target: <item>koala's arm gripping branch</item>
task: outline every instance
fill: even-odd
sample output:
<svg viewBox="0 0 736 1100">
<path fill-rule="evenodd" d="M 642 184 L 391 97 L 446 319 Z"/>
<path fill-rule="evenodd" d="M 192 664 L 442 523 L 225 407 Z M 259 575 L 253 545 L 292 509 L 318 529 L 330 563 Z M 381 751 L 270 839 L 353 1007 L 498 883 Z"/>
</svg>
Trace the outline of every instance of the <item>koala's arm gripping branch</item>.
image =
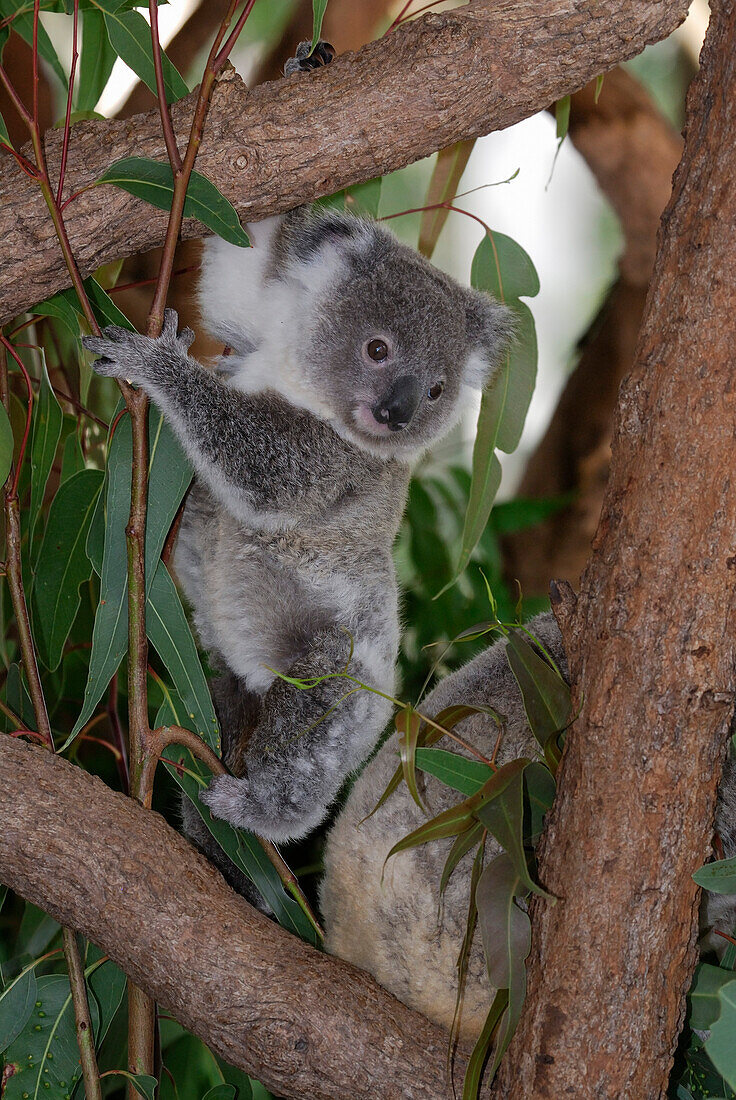
<svg viewBox="0 0 736 1100">
<path fill-rule="evenodd" d="M 214 94 L 196 167 L 228 197 L 245 221 L 256 221 L 334 190 L 394 170 L 457 141 L 503 128 L 532 114 L 670 33 L 685 17 L 689 0 L 587 0 L 528 0 L 523 4 L 475 2 L 451 11 L 431 13 L 397 28 L 392 34 L 309 75 L 272 82 L 248 92 L 232 70 L 223 73 Z M 88 188 L 66 208 L 65 218 L 72 249 L 85 276 L 105 262 L 152 248 L 163 241 L 168 216 L 115 187 L 89 187 L 113 161 L 133 155 L 165 159 L 158 110 L 134 119 L 80 122 L 73 128 L 65 174 L 70 194 Z M 46 231 L 48 212 L 36 186 L 8 156 L 0 168 L 0 324 L 69 284 L 56 241 Z M 172 107 L 173 128 L 182 143 L 189 131 L 193 101 L 189 96 Z M 63 141 L 62 131 L 49 131 L 44 142 L 51 173 L 58 173 Z M 205 232 L 198 222 L 186 218 L 181 236 L 192 237 Z"/>
<path fill-rule="evenodd" d="M 316 514 L 339 496 L 345 481 L 345 471 L 366 460 L 316 418 L 288 407 L 274 395 L 249 395 L 227 385 L 186 354 L 194 335 L 186 328 L 177 336 L 177 313 L 168 309 L 162 336 L 155 340 L 117 327 L 106 328 L 104 337 L 85 337 L 85 346 L 103 357 L 94 364 L 99 374 L 128 379 L 143 388 L 171 423 L 196 470 L 219 501 L 238 519 L 266 523 L 298 515 L 302 505 Z"/>
<path fill-rule="evenodd" d="M 380 988 L 368 975 L 299 941 L 253 910 L 193 848 L 157 815 L 145 809 L 63 759 L 5 736 L 0 738 L 0 881 L 65 923 L 81 931 L 106 952 L 139 986 L 230 1062 L 257 1077 L 279 1096 L 320 1100 L 372 1100 L 377 1096 L 405 1096 L 408 1081 L 415 1100 L 446 1100 L 447 1034 Z"/>
</svg>

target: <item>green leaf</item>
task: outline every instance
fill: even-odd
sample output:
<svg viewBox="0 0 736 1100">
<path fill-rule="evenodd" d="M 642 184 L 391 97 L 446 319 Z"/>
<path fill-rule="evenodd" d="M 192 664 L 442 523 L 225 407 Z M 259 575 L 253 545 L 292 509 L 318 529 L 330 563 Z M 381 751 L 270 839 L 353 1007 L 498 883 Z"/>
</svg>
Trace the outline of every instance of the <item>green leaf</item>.
<svg viewBox="0 0 736 1100">
<path fill-rule="evenodd" d="M 490 231 L 484 237 L 475 253 L 471 267 L 471 284 L 474 288 L 487 291 L 499 300 L 511 306 L 518 297 L 535 297 L 539 291 L 539 279 L 532 260 L 523 248 L 511 238 L 495 231 Z"/>
<path fill-rule="evenodd" d="M 310 53 L 314 51 L 317 43 L 320 39 L 323 19 L 327 4 L 327 0 L 312 0 L 313 15 L 312 48 Z"/>
<path fill-rule="evenodd" d="M 199 799 L 198 794 L 208 786 L 212 776 L 209 770 L 186 749 L 176 745 L 170 745 L 162 758 L 167 770 L 189 798 L 215 840 L 235 866 L 249 878 L 272 910 L 277 921 L 287 930 L 315 946 L 320 946 L 320 939 L 311 923 L 295 899 L 286 892 L 276 871 L 254 835 L 244 830 L 236 830 L 223 820 L 212 816 L 207 808 Z M 186 715 L 176 700 L 162 704 L 155 720 L 156 727 L 174 723 L 190 728 Z"/>
<path fill-rule="evenodd" d="M 565 729 L 571 718 L 571 700 L 569 687 L 556 670 L 533 649 L 529 641 L 516 629 L 509 631 L 505 651 L 509 666 L 519 686 L 530 727 L 540 745 L 544 748 L 550 737 Z"/>
<path fill-rule="evenodd" d="M 42 506 L 48 478 L 52 468 L 62 428 L 63 413 L 51 386 L 45 362 L 45 357 L 42 352 L 42 365 L 39 395 L 33 415 L 33 421 L 31 451 L 31 483 L 29 537 L 29 543 L 32 547 L 35 528 Z"/>
<path fill-rule="evenodd" d="M 512 861 L 515 873 L 527 889 L 545 897 L 551 897 L 530 877 L 524 846 L 524 786 L 523 779 L 525 770 L 531 762 L 526 758 L 519 758 L 503 766 L 485 786 L 486 797 L 475 810 L 475 815 L 494 836 Z"/>
<path fill-rule="evenodd" d="M 526 530 L 543 522 L 569 505 L 571 498 L 567 493 L 556 497 L 534 499 L 517 497 L 512 500 L 496 503 L 491 513 L 489 525 L 498 536 Z"/>
<path fill-rule="evenodd" d="M 702 962 L 696 970 L 691 988 L 688 995 L 691 1006 L 690 1026 L 695 1029 L 709 1030 L 720 1015 L 722 1007 L 717 995 L 723 986 L 735 981 L 736 977 L 733 971 Z"/>
<path fill-rule="evenodd" d="M 508 990 L 500 989 L 496 993 L 488 1015 L 468 1061 L 463 1086 L 462 1100 L 477 1100 L 484 1068 L 492 1045 L 494 1034 L 507 1007 L 508 1001 Z"/>
<path fill-rule="evenodd" d="M 33 307 L 33 314 L 40 316 L 47 316 L 62 323 L 67 329 L 73 338 L 77 338 L 80 332 L 79 311 L 73 307 L 69 300 L 69 294 L 74 292 L 61 292 Z M 76 294 L 74 298 L 76 303 Z"/>
<path fill-rule="evenodd" d="M 479 922 L 490 982 L 495 989 L 510 988 L 513 982 L 515 970 L 524 963 L 531 947 L 531 925 L 528 915 L 516 903 L 516 898 L 527 895 L 527 889 L 519 876 L 509 855 L 504 853 L 492 860 L 484 870 L 476 890 L 476 901 Z"/>
<path fill-rule="evenodd" d="M 4 119 L 0 112 L 0 141 L 11 148 L 13 148 Z M 0 30 L 0 49 L 3 42 L 3 32 Z"/>
<path fill-rule="evenodd" d="M 438 152 L 435 164 L 425 200 L 425 209 L 422 214 L 419 233 L 418 250 L 425 256 L 431 259 L 441 231 L 450 212 L 446 207 L 436 207 L 441 203 L 451 203 L 456 196 L 459 184 L 477 139 L 471 138 L 456 143 Z"/>
<path fill-rule="evenodd" d="M 61 64 L 47 32 L 39 20 L 38 29 L 38 53 L 51 67 L 66 91 L 68 85 L 67 74 Z M 32 48 L 33 44 L 33 6 L 31 3 L 29 11 L 21 12 L 14 17 L 12 24 L 13 28 Z M 13 14 L 20 6 L 12 0 L 0 0 L 0 17 L 7 17 Z"/>
<path fill-rule="evenodd" d="M 88 469 L 75 474 L 61 485 L 51 505 L 44 537 L 38 557 L 33 592 L 34 621 L 39 657 L 50 671 L 56 670 L 61 660 L 64 646 L 80 605 L 79 587 L 91 576 L 92 566 L 85 552 L 86 539 L 103 480 L 102 471 Z"/>
<path fill-rule="evenodd" d="M 156 1078 L 152 1076 L 144 1074 L 134 1074 L 130 1072 L 119 1070 L 111 1071 L 111 1072 L 124 1077 L 131 1083 L 138 1094 L 146 1100 L 154 1100 L 158 1082 Z"/>
<path fill-rule="evenodd" d="M 159 562 L 150 592 L 148 603 L 147 624 L 148 637 L 171 675 L 175 689 L 190 719 L 190 726 L 216 753 L 220 754 L 220 738 L 218 724 L 207 683 L 190 629 L 175 586 L 163 562 Z"/>
<path fill-rule="evenodd" d="M 120 311 L 111 298 L 94 278 L 90 277 L 85 280 L 83 285 L 98 324 L 102 327 L 113 324 L 134 331 L 134 327 L 129 319 Z M 76 292 L 73 288 L 69 288 L 55 297 L 65 299 L 78 315 L 83 317 L 84 314 Z"/>
<path fill-rule="evenodd" d="M 225 1083 L 212 1087 L 205 1095 L 202 1100 L 235 1100 L 237 1089 L 232 1085 Z"/>
<path fill-rule="evenodd" d="M 71 1094 L 81 1075 L 81 1069 L 69 980 L 66 975 L 49 975 L 37 979 L 37 991 L 32 1013 L 21 1031 L 5 1053 L 6 1064 L 15 1065 L 15 1073 L 6 1080 L 3 1100 L 38 1100 L 42 1097 L 52 1100 L 63 1100 Z M 96 1002 L 90 1001 L 90 1010 L 94 1028 L 98 1023 Z"/>
<path fill-rule="evenodd" d="M 605 74 L 601 72 L 596 78 L 595 90 L 594 95 L 594 103 L 597 104 L 601 93 L 604 81 Z"/>
<path fill-rule="evenodd" d="M 27 688 L 18 664 L 14 663 L 9 666 L 6 684 L 6 697 L 8 705 L 19 718 L 32 730 L 36 728 L 35 714 L 30 695 Z"/>
<path fill-rule="evenodd" d="M 77 111 L 93 111 L 109 79 L 117 55 L 109 40 L 104 15 L 98 10 L 91 9 L 84 12 L 82 18 L 82 46 L 79 67 L 79 83 L 76 98 Z"/>
<path fill-rule="evenodd" d="M 555 103 L 556 137 L 561 142 L 566 137 L 569 126 L 571 99 L 571 95 L 566 95 Z"/>
<path fill-rule="evenodd" d="M 11 424 L 4 406 L 0 404 L 0 483 L 4 483 L 8 477 L 12 463 L 13 457 L 14 442 Z"/>
<path fill-rule="evenodd" d="M 17 1037 L 26 1025 L 33 1011 L 37 995 L 37 984 L 35 974 L 32 967 L 22 972 L 5 990 L 0 997 L 0 1052 L 5 1051 Z"/>
<path fill-rule="evenodd" d="M 711 1035 L 705 1042 L 705 1048 L 714 1066 L 732 1089 L 736 1089 L 736 978 L 719 989 L 718 998 L 720 1005 L 720 1015 L 711 1028 Z"/>
<path fill-rule="evenodd" d="M 118 423 L 108 457 L 104 554 L 101 569 L 100 601 L 94 624 L 89 670 L 82 711 L 64 747 L 68 746 L 92 715 L 97 704 L 124 656 L 127 646 L 127 557 L 125 530 L 129 518 L 132 452 L 130 419 L 126 416 Z M 146 528 L 146 588 L 149 595 L 164 542 L 192 476 L 191 468 L 173 433 L 158 411 L 149 412 L 149 503 Z M 96 528 L 93 519 L 91 532 Z"/>
<path fill-rule="evenodd" d="M 115 0 L 94 0 L 95 6 L 103 12 L 109 41 L 116 54 L 130 67 L 155 96 L 157 92 L 150 27 L 139 11 L 117 11 Z M 188 88 L 182 77 L 163 51 L 161 51 L 165 93 L 168 104 L 174 102 L 188 94 Z"/>
<path fill-rule="evenodd" d="M 524 772 L 524 843 L 528 846 L 535 847 L 541 835 L 545 815 L 552 806 L 556 793 L 556 782 L 549 768 L 540 762 L 531 762 Z"/>
<path fill-rule="evenodd" d="M 127 980 L 125 974 L 94 945 L 89 943 L 85 973 L 89 994 L 95 1001 L 98 1011 L 98 1022 L 95 1032 L 95 1043 L 98 1048 L 103 1041 L 122 1002 L 126 990 Z"/>
<path fill-rule="evenodd" d="M 404 779 L 414 802 L 423 810 L 424 807 L 417 788 L 415 763 L 417 740 L 422 724 L 421 716 L 416 713 L 410 705 L 399 712 L 395 718 L 395 725 L 398 735 L 398 740 L 401 763 Z"/>
<path fill-rule="evenodd" d="M 494 775 L 493 769 L 479 761 L 470 760 L 455 752 L 434 748 L 419 748 L 416 752 L 416 766 L 423 771 L 429 772 L 448 786 L 466 795 L 473 795 Z"/>
<path fill-rule="evenodd" d="M 254 1094 L 251 1080 L 245 1072 L 228 1064 L 222 1058 L 215 1054 L 213 1055 L 218 1068 L 224 1079 L 224 1083 L 231 1085 L 236 1089 L 237 1095 L 237 1100 L 254 1100 Z M 259 1086 L 260 1090 L 264 1086 Z M 266 1094 L 270 1097 L 270 1093 Z"/>
<path fill-rule="evenodd" d="M 532 313 L 526 305 L 517 300 L 509 303 L 517 318 L 517 325 L 513 341 L 496 377 L 484 395 L 488 399 L 484 415 L 483 404 L 478 423 L 478 432 L 487 431 L 495 438 L 494 445 L 506 453 L 512 453 L 518 445 L 536 381 L 538 351 L 535 325 Z M 475 479 L 475 455 L 472 474 Z"/>
<path fill-rule="evenodd" d="M 692 876 L 698 885 L 712 892 L 722 894 L 736 894 L 736 858 L 732 858 L 711 862 L 698 869 Z"/>
<path fill-rule="evenodd" d="M 322 198 L 316 201 L 315 205 L 339 212 L 348 211 L 362 217 L 377 218 L 379 209 L 382 181 L 382 177 L 377 177 Z"/>
<path fill-rule="evenodd" d="M 97 181 L 97 185 L 108 183 L 119 187 L 161 209 L 170 210 L 174 191 L 173 176 L 170 164 L 146 158 L 130 157 L 118 161 L 111 165 Z M 184 216 L 196 218 L 223 239 L 234 245 L 248 247 L 250 243 L 233 206 L 206 177 L 193 170 L 189 183 L 184 208 Z"/>
<path fill-rule="evenodd" d="M 76 429 L 69 433 L 63 446 L 62 464 L 60 478 L 60 484 L 62 485 L 74 475 L 85 470 L 85 461 Z"/>
<path fill-rule="evenodd" d="M 453 872 L 460 860 L 482 840 L 484 827 L 478 822 L 475 826 L 459 835 L 454 842 L 446 860 L 441 877 L 439 889 L 440 897 L 444 894 L 446 887 Z"/>
</svg>

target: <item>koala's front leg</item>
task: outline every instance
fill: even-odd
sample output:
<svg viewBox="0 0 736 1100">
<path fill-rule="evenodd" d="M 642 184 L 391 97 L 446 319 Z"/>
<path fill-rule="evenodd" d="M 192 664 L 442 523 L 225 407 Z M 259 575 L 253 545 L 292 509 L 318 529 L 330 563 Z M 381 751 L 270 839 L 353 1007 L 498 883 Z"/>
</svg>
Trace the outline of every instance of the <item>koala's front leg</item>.
<svg viewBox="0 0 736 1100">
<path fill-rule="evenodd" d="M 304 836 L 322 821 L 345 779 L 370 753 L 390 716 L 391 704 L 376 694 L 360 689 L 353 681 L 337 676 L 305 690 L 277 678 L 263 697 L 259 721 L 246 747 L 244 775 L 217 777 L 200 797 L 215 815 L 273 841 L 280 842 Z M 350 641 L 345 632 L 336 627 L 333 631 L 322 631 L 314 639 L 309 653 L 289 667 L 288 675 L 303 680 L 343 671 L 350 655 Z M 388 687 L 361 656 L 353 657 L 348 670 L 352 677 L 381 689 Z M 385 678 L 391 678 L 391 668 L 386 667 Z"/>
<path fill-rule="evenodd" d="M 167 308 L 162 335 L 155 340 L 115 326 L 105 329 L 103 337 L 85 337 L 84 346 L 102 357 L 93 364 L 98 374 L 129 380 L 145 390 L 173 427 L 196 471 L 222 505 L 237 518 L 249 522 L 260 519 L 288 522 L 292 501 L 304 496 L 312 483 L 321 480 L 322 496 L 326 499 L 336 494 L 345 444 L 322 440 L 326 426 L 311 427 L 315 452 L 322 448 L 321 460 L 302 470 L 297 459 L 307 429 L 303 423 L 308 414 L 295 410 L 287 416 L 270 395 L 248 395 L 228 386 L 187 354 L 194 337 L 190 328 L 177 335 L 177 313 Z"/>
</svg>

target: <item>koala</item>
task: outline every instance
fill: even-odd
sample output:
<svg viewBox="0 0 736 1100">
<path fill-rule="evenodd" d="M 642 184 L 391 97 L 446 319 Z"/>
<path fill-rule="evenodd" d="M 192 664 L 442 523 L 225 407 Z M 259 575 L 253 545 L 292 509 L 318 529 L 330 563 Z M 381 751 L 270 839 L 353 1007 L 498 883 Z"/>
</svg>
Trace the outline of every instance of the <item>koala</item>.
<svg viewBox="0 0 736 1100">
<path fill-rule="evenodd" d="M 326 950 L 366 970 L 400 1000 L 450 1029 L 455 1011 L 457 988 L 457 960 L 467 921 L 472 855 L 464 855 L 449 881 L 442 901 L 439 896 L 439 882 L 453 839 L 437 841 L 394 855 L 383 870 L 386 856 L 395 843 L 427 820 L 403 783 L 370 818 L 400 759 L 393 737 L 382 746 L 360 775 L 328 836 L 324 855 L 325 871 L 321 886 L 321 906 L 326 932 Z M 490 706 L 507 720 L 497 760 L 500 765 L 520 756 L 539 757 L 539 747 L 528 726 L 519 689 L 508 666 L 502 639 L 438 684 L 419 708 L 428 717 L 455 703 Z M 495 990 L 490 988 L 480 936 L 476 934 L 471 952 L 459 1027 L 461 1037 L 473 1042 L 479 1036 Z M 736 922 L 736 897 L 704 893 L 700 913 L 702 946 L 722 952 L 726 942 L 712 932 L 715 927 L 732 935 Z M 736 768 L 732 754 L 726 765 L 718 799 L 715 826 L 727 858 L 736 855 Z M 499 729 L 489 715 L 480 713 L 459 722 L 456 732 L 488 756 L 492 754 Z M 528 627 L 567 676 L 567 667 L 560 632 L 551 611 L 532 619 Z M 431 816 L 436 816 L 462 797 L 429 774 L 424 774 L 422 794 Z M 486 863 L 501 851 L 491 834 L 486 839 Z M 442 746 L 461 755 L 468 755 L 453 742 Z"/>
<path fill-rule="evenodd" d="M 84 344 L 101 357 L 94 366 L 99 374 L 128 379 L 145 390 L 173 427 L 196 471 L 175 550 L 175 570 L 190 603 L 201 642 L 222 675 L 213 692 L 223 731 L 224 757 L 232 775 L 215 778 L 202 798 L 214 815 L 278 843 L 303 836 L 321 822 L 345 778 L 369 755 L 390 715 L 399 637 L 398 596 L 391 551 L 405 504 L 412 463 L 457 422 L 469 391 L 487 386 L 511 331 L 510 311 L 487 295 L 457 284 L 376 223 L 316 208 L 302 208 L 252 227 L 255 248 L 240 249 L 215 238 L 205 248 L 199 300 L 206 327 L 233 350 L 211 372 L 187 355 L 194 335 L 167 309 L 162 334 L 155 340 L 113 326 Z M 306 691 L 276 674 L 317 682 Z M 357 680 L 384 694 L 357 689 Z"/>
</svg>

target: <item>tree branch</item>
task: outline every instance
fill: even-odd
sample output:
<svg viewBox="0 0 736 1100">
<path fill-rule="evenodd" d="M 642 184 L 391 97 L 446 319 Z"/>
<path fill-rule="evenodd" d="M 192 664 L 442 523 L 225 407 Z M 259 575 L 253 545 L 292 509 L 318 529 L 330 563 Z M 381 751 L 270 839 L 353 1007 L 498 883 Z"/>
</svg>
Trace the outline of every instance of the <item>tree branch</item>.
<svg viewBox="0 0 736 1100">
<path fill-rule="evenodd" d="M 511 1100 L 580 1094 L 595 1098 L 664 1097 L 695 959 L 699 890 L 690 876 L 709 855 L 716 797 L 733 709 L 736 650 L 733 442 L 736 396 L 733 349 L 736 334 L 731 273 L 736 269 L 736 144 L 736 7 L 730 0 L 714 3 L 700 71 L 689 92 L 685 149 L 660 231 L 658 254 L 633 372 L 623 384 L 614 436 L 611 474 L 591 559 L 574 610 L 569 609 L 564 630 L 579 716 L 569 732 L 559 777 L 559 793 L 542 845 L 539 877 L 560 903 L 535 905 L 528 1003 L 498 1082 L 497 1094 Z"/>
<path fill-rule="evenodd" d="M 526 117 L 667 34 L 685 18 L 687 0 L 664 4 L 656 0 L 601 0 L 584 7 L 576 0 L 530 0 L 525 5 L 476 3 L 452 11 L 427 15 L 314 73 L 270 83 L 248 92 L 232 70 L 224 73 L 215 92 L 197 168 L 222 190 L 245 220 L 257 220 L 351 184 L 396 169 L 456 141 L 505 127 Z M 12 160 L 0 169 L 0 237 L 4 244 L 0 275 L 0 323 L 69 284 L 37 190 Z M 117 188 L 108 186 L 86 190 L 65 209 L 72 249 L 85 275 L 110 260 L 152 248 L 162 242 L 168 217 Z M 157 110 L 133 119 L 76 124 L 66 169 L 71 193 L 97 179 L 108 165 L 123 156 L 166 157 Z M 173 129 L 181 143 L 189 129 L 195 93 L 172 107 Z M 63 136 L 54 130 L 45 140 L 50 168 L 57 171 Z M 181 233 L 185 238 L 204 234 L 204 227 L 188 219 Z"/>
<path fill-rule="evenodd" d="M 375 1096 L 446 1100 L 447 1033 L 393 998 L 362 971 L 314 950 L 262 916 L 231 890 L 214 868 L 162 819 L 61 758 L 7 737 L 0 737 L 0 816 L 5 824 L 0 833 L 0 881 L 98 944 L 139 986 L 228 1061 L 254 1075 L 281 1096 L 317 1100 L 374 1100 Z"/>
</svg>

